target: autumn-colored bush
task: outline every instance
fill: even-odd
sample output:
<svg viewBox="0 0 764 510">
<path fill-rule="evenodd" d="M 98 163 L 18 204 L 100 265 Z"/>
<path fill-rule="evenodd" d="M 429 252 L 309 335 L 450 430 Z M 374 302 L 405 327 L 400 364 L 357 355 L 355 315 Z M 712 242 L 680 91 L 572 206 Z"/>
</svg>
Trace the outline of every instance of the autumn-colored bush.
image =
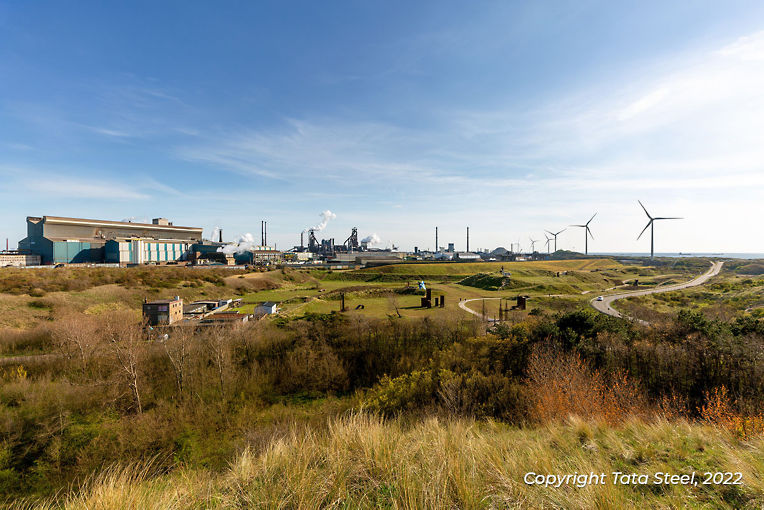
<svg viewBox="0 0 764 510">
<path fill-rule="evenodd" d="M 597 370 L 592 370 L 580 355 L 547 348 L 538 348 L 530 355 L 527 372 L 527 389 L 531 402 L 529 412 L 530 418 L 537 422 L 544 423 L 561 419 L 571 415 L 602 420 L 612 424 L 620 422 L 629 417 L 647 415 L 649 407 L 646 397 L 635 382 L 622 372 L 606 375 Z"/>
<path fill-rule="evenodd" d="M 726 387 L 721 386 L 705 392 L 705 403 L 700 410 L 701 418 L 707 422 L 726 428 L 742 439 L 747 439 L 764 433 L 764 411 L 760 410 L 754 413 L 745 413 L 736 409 Z"/>
</svg>

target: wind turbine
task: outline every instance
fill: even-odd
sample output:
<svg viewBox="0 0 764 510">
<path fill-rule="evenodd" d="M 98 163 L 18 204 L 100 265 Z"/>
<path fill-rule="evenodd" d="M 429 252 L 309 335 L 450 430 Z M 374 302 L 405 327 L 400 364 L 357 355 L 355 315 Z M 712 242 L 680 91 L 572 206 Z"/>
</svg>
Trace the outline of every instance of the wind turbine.
<svg viewBox="0 0 764 510">
<path fill-rule="evenodd" d="M 557 236 L 561 233 L 565 231 L 567 229 L 562 229 L 562 230 L 556 233 L 554 233 L 550 231 L 547 230 L 546 232 L 553 236 L 554 240 L 554 245 L 555 253 L 557 250 Z"/>
<path fill-rule="evenodd" d="M 533 239 L 529 237 L 529 239 L 531 243 L 531 254 L 535 253 L 535 243 L 539 241 L 537 240 L 533 240 Z"/>
<path fill-rule="evenodd" d="M 588 254 L 588 236 L 594 237 L 593 236 L 589 228 L 589 224 L 593 219 L 596 215 L 598 213 L 594 212 L 596 213 L 584 224 L 576 225 L 570 225 L 568 226 L 580 227 L 585 228 L 585 254 L 589 255 Z"/>
<path fill-rule="evenodd" d="M 544 235 L 546 239 L 546 240 L 545 247 L 546 245 L 548 252 L 548 256 L 550 253 L 550 249 L 551 241 L 555 238 L 547 236 L 546 233 Z"/>
<path fill-rule="evenodd" d="M 638 202 L 650 220 L 638 237 L 637 240 L 639 239 L 649 226 L 651 230 L 651 260 L 654 256 L 654 221 L 660 220 L 684 219 L 679 217 L 652 217 L 647 211 L 643 204 L 638 199 Z"/>
</svg>

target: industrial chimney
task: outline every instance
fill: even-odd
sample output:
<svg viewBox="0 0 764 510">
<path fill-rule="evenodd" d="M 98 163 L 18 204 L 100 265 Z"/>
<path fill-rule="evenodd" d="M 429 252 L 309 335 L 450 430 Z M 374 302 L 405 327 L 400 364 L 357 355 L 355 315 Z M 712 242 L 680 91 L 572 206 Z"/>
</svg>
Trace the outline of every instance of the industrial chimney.
<svg viewBox="0 0 764 510">
<path fill-rule="evenodd" d="M 219 242 L 222 243 L 223 241 L 222 232 L 222 228 L 220 228 L 219 231 Z"/>
<path fill-rule="evenodd" d="M 436 225 L 435 230 L 435 248 L 434 252 L 436 252 L 436 254 L 439 250 L 438 243 L 438 228 Z"/>
<path fill-rule="evenodd" d="M 467 227 L 466 232 L 466 251 L 469 252 L 469 227 Z"/>
</svg>

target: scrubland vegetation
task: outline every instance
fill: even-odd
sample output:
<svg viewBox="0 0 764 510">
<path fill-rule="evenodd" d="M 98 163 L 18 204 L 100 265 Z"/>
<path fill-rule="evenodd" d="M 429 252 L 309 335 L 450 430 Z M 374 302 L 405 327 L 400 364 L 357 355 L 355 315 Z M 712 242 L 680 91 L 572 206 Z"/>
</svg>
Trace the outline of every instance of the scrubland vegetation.
<svg viewBox="0 0 764 510">
<path fill-rule="evenodd" d="M 764 502 L 764 321 L 743 313 L 724 321 L 687 309 L 651 329 L 585 310 L 513 315 L 513 321 L 492 326 L 468 315 L 436 310 L 424 318 L 367 317 L 357 314 L 306 314 L 249 323 L 230 328 L 176 328 L 147 337 L 134 306 L 99 308 L 88 300 L 69 309 L 52 300 L 83 291 L 53 291 L 43 297 L 18 296 L 29 309 L 47 313 L 31 327 L 0 331 L 0 376 L 0 492 L 13 507 L 120 508 L 320 508 L 493 508 L 510 507 L 619 508 L 636 505 L 759 508 Z M 521 481 L 525 472 L 615 471 L 642 472 L 740 471 L 744 485 L 660 486 L 533 487 Z M 228 291 L 240 275 L 220 274 L 220 285 L 200 271 L 200 288 L 185 287 L 189 280 L 179 279 L 173 292 Z M 313 282 L 304 275 L 282 274 L 301 285 Z M 135 295 L 127 288 L 129 300 L 147 289 L 138 283 Z"/>
<path fill-rule="evenodd" d="M 731 320 L 740 315 L 748 315 L 758 318 L 764 318 L 764 276 L 743 271 L 758 271 L 756 263 L 742 264 L 734 261 L 725 263 L 723 271 L 714 281 L 700 287 L 678 291 L 633 298 L 620 302 L 618 306 L 630 315 L 651 322 L 670 321 L 678 309 L 691 309 L 699 312 L 708 318 L 727 320 Z"/>
</svg>

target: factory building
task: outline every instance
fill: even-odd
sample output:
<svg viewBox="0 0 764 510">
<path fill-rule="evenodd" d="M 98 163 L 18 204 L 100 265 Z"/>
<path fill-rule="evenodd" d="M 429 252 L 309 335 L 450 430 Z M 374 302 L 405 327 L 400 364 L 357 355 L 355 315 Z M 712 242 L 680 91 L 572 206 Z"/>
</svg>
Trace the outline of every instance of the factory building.
<svg viewBox="0 0 764 510">
<path fill-rule="evenodd" d="M 40 256 L 33 254 L 14 251 L 4 251 L 0 253 L 0 267 L 17 267 L 36 266 L 40 265 Z"/>
<path fill-rule="evenodd" d="M 27 217 L 27 237 L 19 242 L 20 250 L 41 256 L 41 264 L 118 262 L 125 264 L 184 260 L 187 256 L 190 245 L 201 240 L 202 228 L 175 226 L 165 218 L 156 218 L 150 224 L 48 216 L 41 217 Z"/>
<path fill-rule="evenodd" d="M 244 247 L 240 247 L 240 250 L 233 253 L 229 250 L 229 255 L 223 252 L 224 248 L 232 245 L 221 242 L 204 241 L 190 246 L 190 260 L 196 264 L 231 264 L 244 265 L 248 264 L 265 265 L 279 263 L 283 261 L 283 252 L 276 250 L 271 247 L 263 245 L 256 245 Z"/>
<path fill-rule="evenodd" d="M 235 259 L 237 264 L 254 264 L 261 265 L 276 264 L 283 261 L 283 253 L 280 251 L 272 249 L 266 246 L 259 246 L 252 250 L 248 250 L 241 253 L 235 253 Z"/>
<path fill-rule="evenodd" d="M 185 260 L 189 251 L 191 243 L 182 241 L 143 239 L 129 239 L 125 240 L 108 240 L 104 246 L 104 258 L 106 263 L 137 264 L 171 262 Z"/>
</svg>

